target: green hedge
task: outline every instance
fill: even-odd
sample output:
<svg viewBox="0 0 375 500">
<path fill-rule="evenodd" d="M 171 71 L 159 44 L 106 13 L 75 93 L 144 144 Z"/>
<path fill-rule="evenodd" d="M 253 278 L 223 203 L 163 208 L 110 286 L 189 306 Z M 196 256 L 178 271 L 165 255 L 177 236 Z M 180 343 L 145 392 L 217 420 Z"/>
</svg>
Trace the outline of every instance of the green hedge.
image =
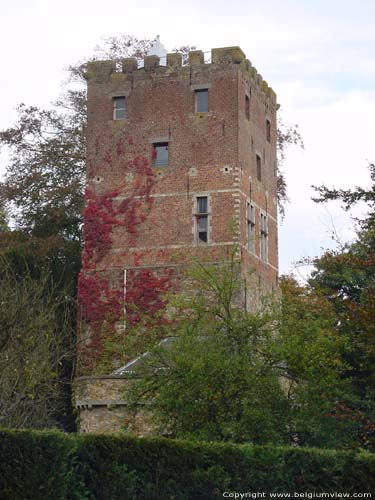
<svg viewBox="0 0 375 500">
<path fill-rule="evenodd" d="M 139 439 L 123 436 L 91 435 L 69 436 L 60 433 L 4 430 L 0 432 L 0 500 L 96 500 L 159 499 L 198 500 L 222 498 L 223 492 L 276 492 L 325 493 L 344 492 L 351 493 L 375 492 L 375 454 L 325 450 L 204 443 L 181 442 L 163 439 Z"/>
<path fill-rule="evenodd" d="M 34 500 L 65 500 L 68 489 L 68 483 L 71 479 L 72 465 L 71 456 L 73 441 L 62 434 L 57 432 L 43 432 L 3 430 L 0 434 L 0 500 L 9 500 L 27 499 Z"/>
</svg>

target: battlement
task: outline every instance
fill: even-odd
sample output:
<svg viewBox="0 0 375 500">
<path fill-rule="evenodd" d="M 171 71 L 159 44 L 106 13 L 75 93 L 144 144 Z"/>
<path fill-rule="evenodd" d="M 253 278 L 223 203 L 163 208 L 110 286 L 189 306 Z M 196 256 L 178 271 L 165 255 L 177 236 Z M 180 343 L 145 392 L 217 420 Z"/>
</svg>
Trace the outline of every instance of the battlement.
<svg viewBox="0 0 375 500">
<path fill-rule="evenodd" d="M 116 75 L 133 79 L 136 77 L 140 79 L 152 76 L 161 77 L 173 74 L 182 75 L 189 71 L 207 68 L 215 69 L 219 67 L 224 70 L 236 66 L 251 82 L 254 87 L 259 91 L 263 93 L 265 97 L 273 106 L 277 106 L 277 95 L 247 58 L 239 46 L 232 47 L 214 48 L 211 51 L 211 57 L 209 62 L 205 62 L 204 52 L 200 50 L 191 51 L 185 64 L 181 53 L 168 53 L 165 60 L 161 61 L 159 57 L 155 55 L 144 56 L 143 61 L 139 61 L 135 58 L 125 58 L 119 61 L 106 60 L 104 61 L 92 61 L 86 64 L 85 73 L 85 77 L 88 81 L 92 81 L 98 83 L 104 83 L 111 80 Z"/>
</svg>

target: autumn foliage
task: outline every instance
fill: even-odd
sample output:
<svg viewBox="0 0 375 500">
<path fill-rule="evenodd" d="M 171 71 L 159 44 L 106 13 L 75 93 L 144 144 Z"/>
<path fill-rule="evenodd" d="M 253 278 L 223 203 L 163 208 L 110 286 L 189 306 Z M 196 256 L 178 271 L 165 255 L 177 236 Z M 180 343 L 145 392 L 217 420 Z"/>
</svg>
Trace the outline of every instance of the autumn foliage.
<svg viewBox="0 0 375 500">
<path fill-rule="evenodd" d="M 129 160 L 128 155 L 133 141 L 128 138 L 120 137 L 116 143 L 113 154 L 108 150 L 104 155 L 102 160 L 111 166 L 114 161 L 119 162 L 130 180 L 115 190 L 98 195 L 93 188 L 86 188 L 83 216 L 84 225 L 83 230 L 84 246 L 82 258 L 82 270 L 80 274 L 78 286 L 81 319 L 90 332 L 89 337 L 80 348 L 82 369 L 92 371 L 104 355 L 106 342 L 113 343 L 119 338 L 117 327 L 121 319 L 127 330 L 140 322 L 145 316 L 154 323 L 164 321 L 160 313 L 166 306 L 165 294 L 171 289 L 171 270 L 156 272 L 149 268 L 142 268 L 142 253 L 136 252 L 128 253 L 124 268 L 128 267 L 126 289 L 124 286 L 122 272 L 118 270 L 115 278 L 109 279 L 108 273 L 98 270 L 98 266 L 109 253 L 113 244 L 113 233 L 116 228 L 121 228 L 127 239 L 128 248 L 134 247 L 137 241 L 140 225 L 145 222 L 152 208 L 153 201 L 152 190 L 155 184 L 155 175 L 146 157 L 136 156 Z M 90 162 L 88 175 L 93 175 Z"/>
</svg>

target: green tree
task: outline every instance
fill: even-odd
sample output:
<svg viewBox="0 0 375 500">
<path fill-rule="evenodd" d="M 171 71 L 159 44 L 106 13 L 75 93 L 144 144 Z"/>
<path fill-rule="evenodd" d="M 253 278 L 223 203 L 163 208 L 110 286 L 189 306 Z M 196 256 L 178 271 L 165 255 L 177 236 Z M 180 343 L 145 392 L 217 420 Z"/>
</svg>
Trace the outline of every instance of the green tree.
<svg viewBox="0 0 375 500">
<path fill-rule="evenodd" d="M 135 378 L 127 395 L 133 404 L 134 411 L 146 407 L 153 413 L 158 431 L 180 438 L 280 444 L 285 443 L 311 446 L 345 448 L 359 447 L 363 444 L 359 437 L 361 426 L 358 422 L 347 419 L 338 420 L 335 415 L 338 405 L 344 406 L 353 400 L 352 388 L 342 376 L 347 366 L 342 356 L 346 346 L 345 339 L 338 334 L 336 315 L 333 307 L 325 297 L 308 287 L 302 287 L 289 277 L 282 280 L 282 297 L 270 297 L 262 302 L 257 313 L 249 313 L 238 307 L 241 284 L 236 263 L 230 266 L 202 267 L 193 272 L 192 288 L 195 294 L 184 294 L 173 303 L 171 320 L 161 333 L 160 325 L 154 332 L 154 340 L 169 334 L 169 341 L 149 350 L 149 354 L 138 363 Z"/>
<path fill-rule="evenodd" d="M 316 188 L 318 195 L 315 202 L 322 203 L 332 200 L 342 201 L 344 210 L 349 211 L 358 203 L 365 203 L 368 209 L 367 214 L 356 221 L 356 238 L 354 242 L 343 245 L 338 250 L 328 251 L 312 261 L 315 267 L 310 280 L 310 286 L 326 297 L 333 307 L 337 318 L 337 330 L 342 337 L 346 339 L 346 348 L 342 356 L 348 368 L 342 376 L 350 382 L 355 398 L 346 406 L 338 409 L 336 413 L 337 419 L 356 420 L 361 424 L 361 438 L 364 446 L 375 448 L 375 341 L 375 182 L 375 164 L 369 164 L 371 184 L 369 188 L 356 187 L 346 190 L 323 186 Z"/>
<path fill-rule="evenodd" d="M 166 347 L 162 344 L 151 351 L 139 368 L 142 378 L 137 378 L 129 395 L 136 408 L 142 403 L 147 403 L 161 432 L 166 432 L 173 437 L 203 440 L 214 440 L 262 443 L 283 443 L 287 441 L 288 401 L 279 384 L 280 368 L 271 349 L 275 330 L 271 316 L 265 312 L 252 315 L 235 306 L 239 294 L 238 267 L 233 261 L 231 265 L 223 264 L 217 267 L 200 267 L 192 272 L 193 287 L 197 293 L 180 297 L 171 306 L 174 313 L 166 330 L 175 337 Z M 156 330 L 155 335 L 159 337 L 160 332 Z"/>
<path fill-rule="evenodd" d="M 1 260 L 0 277 L 0 426 L 27 428 L 44 428 L 60 426 L 65 427 L 69 416 L 65 414 L 66 406 L 64 399 L 65 387 L 61 387 L 63 380 L 61 374 L 66 362 L 73 358 L 74 343 L 67 343 L 67 339 L 72 338 L 67 297 L 61 294 L 57 295 L 49 286 L 50 277 L 44 274 L 38 281 L 29 276 L 18 278 L 4 260 Z"/>
<path fill-rule="evenodd" d="M 344 358 L 348 343 L 348 337 L 339 333 L 336 310 L 322 292 L 308 285 L 302 286 L 290 277 L 283 277 L 281 281 L 281 314 L 278 324 L 278 333 L 275 347 L 280 357 L 284 361 L 288 378 L 288 396 L 293 410 L 290 425 L 296 443 L 307 446 L 342 448 L 357 447 L 363 445 L 359 439 L 360 425 L 356 422 L 349 419 L 339 420 L 335 415 L 337 408 L 346 406 L 352 402 L 355 397 L 350 383 L 344 376 L 349 367 Z"/>
<path fill-rule="evenodd" d="M 8 230 L 8 217 L 5 208 L 0 204 L 0 232 L 3 232 Z"/>
</svg>

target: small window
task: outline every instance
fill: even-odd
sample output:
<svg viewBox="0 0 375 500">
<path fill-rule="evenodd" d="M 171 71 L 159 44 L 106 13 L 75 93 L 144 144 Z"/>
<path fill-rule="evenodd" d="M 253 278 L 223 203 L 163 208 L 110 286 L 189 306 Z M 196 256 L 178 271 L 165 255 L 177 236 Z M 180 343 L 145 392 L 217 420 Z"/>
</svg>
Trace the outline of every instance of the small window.
<svg viewBox="0 0 375 500">
<path fill-rule="evenodd" d="M 208 197 L 197 197 L 196 216 L 196 220 L 197 240 L 198 244 L 204 244 L 208 242 Z"/>
<path fill-rule="evenodd" d="M 261 212 L 260 217 L 260 256 L 262 261 L 267 262 L 268 260 L 268 225 L 267 216 Z"/>
<path fill-rule="evenodd" d="M 255 253 L 255 206 L 248 202 L 247 205 L 247 246 L 249 251 L 253 253 Z"/>
<path fill-rule="evenodd" d="M 195 90 L 195 108 L 197 113 L 202 112 L 208 112 L 208 89 L 201 89 L 199 90 Z"/>
<path fill-rule="evenodd" d="M 246 119 L 249 120 L 250 120 L 250 99 L 248 95 L 246 95 L 245 98 L 245 111 Z"/>
<path fill-rule="evenodd" d="M 153 146 L 153 166 L 158 167 L 163 167 L 168 166 L 169 163 L 168 144 L 167 142 L 163 143 L 154 143 Z"/>
<path fill-rule="evenodd" d="M 116 120 L 121 120 L 125 119 L 126 115 L 125 106 L 125 98 L 124 96 L 120 96 L 118 97 L 114 97 L 113 100 L 113 119 Z"/>
<path fill-rule="evenodd" d="M 271 124 L 270 120 L 267 119 L 266 122 L 266 138 L 268 142 L 271 142 Z"/>
<path fill-rule="evenodd" d="M 257 177 L 258 181 L 261 181 L 262 179 L 262 171 L 261 158 L 257 153 L 256 157 L 256 161 Z"/>
</svg>

